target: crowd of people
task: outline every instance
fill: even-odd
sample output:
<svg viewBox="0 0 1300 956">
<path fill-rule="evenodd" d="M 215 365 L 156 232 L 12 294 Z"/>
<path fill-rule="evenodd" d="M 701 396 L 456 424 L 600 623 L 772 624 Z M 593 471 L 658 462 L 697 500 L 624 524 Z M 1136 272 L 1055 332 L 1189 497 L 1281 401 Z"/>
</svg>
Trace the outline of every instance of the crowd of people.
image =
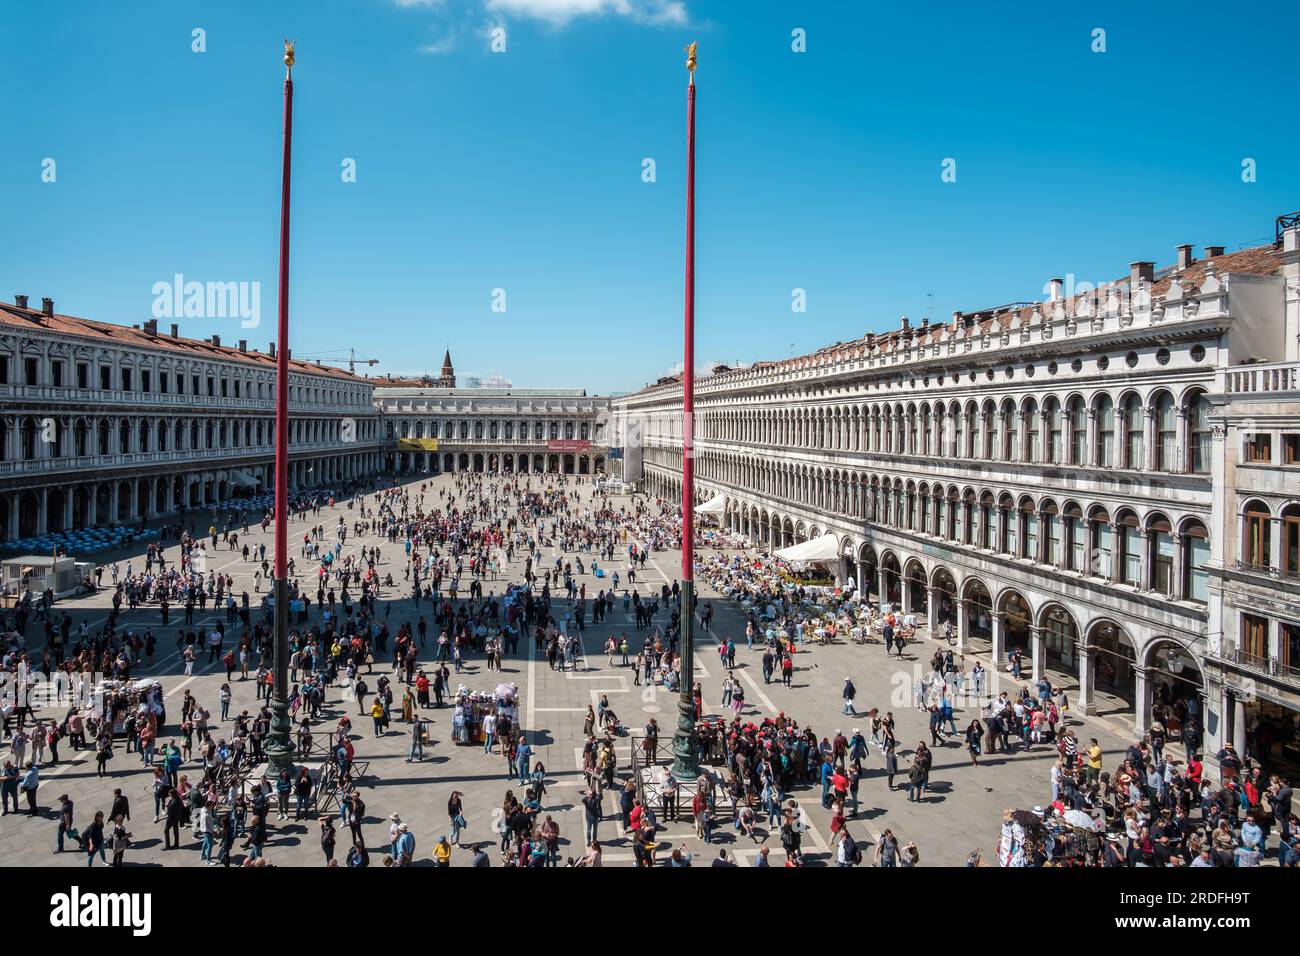
<svg viewBox="0 0 1300 956">
<path fill-rule="evenodd" d="M 1065 693 L 1046 679 L 998 688 L 977 658 L 969 661 L 942 636 L 912 690 L 930 739 L 902 746 L 892 706 L 863 708 L 851 676 L 841 689 L 842 727 L 822 734 L 788 716 L 799 698 L 793 679 L 818 645 L 870 633 L 889 655 L 915 641 L 915 623 L 848 590 L 807 586 L 768 554 L 729 554 L 730 540 L 699 559 L 699 577 L 716 594 L 698 605 L 698 628 L 715 640 L 722 671 L 717 700 L 691 680 L 701 773 L 693 782 L 674 779 L 655 718 L 634 738 L 632 761 L 620 756 L 619 740 L 634 735 L 603 695 L 585 714 L 581 757 L 583 838 L 570 841 L 547 802 L 548 774 L 517 708 L 518 685 L 504 680 L 488 691 L 467 686 L 466 666 L 480 680 L 529 650 L 556 673 L 590 668 L 583 632 L 627 613 L 601 645 L 605 667 L 675 694 L 681 688 L 682 593 L 676 581 L 650 586 L 644 578 L 653 553 L 680 546 L 681 522 L 672 503 L 635 498 L 618 505 L 596 482 L 542 476 L 459 475 L 452 483 L 355 487 L 293 500 L 295 560 L 289 565 L 289 717 L 296 773 L 278 773 L 272 760 L 272 571 L 263 546 L 248 543 L 249 512 L 214 517 L 205 535 L 176 527 L 177 556 L 152 543 L 143 558 L 103 567 L 114 589 L 111 613 L 95 632 L 39 601 L 27 604 L 44 629 L 44 647 L 29 651 L 22 626 L 5 640 L 4 733 L 10 751 L 0 776 L 5 811 L 41 816 L 41 771 L 60 762 L 59 744 L 94 752 L 97 775 L 116 784 L 115 754 L 144 768 L 166 851 L 189 845 L 208 866 L 263 865 L 282 824 L 317 819 L 325 865 L 371 866 L 364 828 L 371 748 L 352 720 L 365 717 L 373 740 L 401 734 L 413 764 L 439 743 L 480 746 L 483 757 L 501 759 L 508 785 L 499 808 L 470 807 L 460 790 L 447 799 L 447 832 L 427 853 L 436 866 L 468 851 L 472 866 L 599 867 L 611 841 L 600 831 L 613 804 L 617 834 L 638 866 L 696 866 L 687 844 L 663 845 L 669 826 L 688 817 L 709 854 L 726 827 L 762 867 L 778 844 L 784 866 L 803 866 L 811 857 L 840 865 L 919 866 L 921 849 L 861 817 L 862 786 L 906 790 L 908 801 L 929 804 L 935 752 L 957 746 L 976 769 L 985 755 L 1057 751 L 1046 806 L 1006 813 L 995 856 L 1001 865 L 1259 865 L 1273 849 L 1282 866 L 1299 858 L 1289 783 L 1227 750 L 1215 755 L 1224 779 L 1216 785 L 1204 773 L 1195 721 L 1180 720 L 1183 759 L 1175 760 L 1160 722 L 1110 767 L 1096 739 L 1081 744 Z M 75 845 L 88 859 L 123 865 L 140 830 L 121 787 L 106 810 L 79 814 L 66 793 L 57 799 L 56 853 Z M 209 707 L 185 689 L 177 722 L 169 723 L 161 684 L 137 677 L 158 663 L 160 643 L 172 644 L 187 678 L 200 661 L 226 677 Z M 735 662 L 741 642 L 760 666 L 763 684 L 788 688 L 780 713 L 764 715 L 755 707 Z M 393 813 L 382 865 L 407 867 L 418 860 L 412 827 Z M 499 844 L 465 843 L 468 815 L 496 818 Z M 252 594 L 207 560 L 222 548 L 253 582 Z M 67 706 L 60 715 L 31 701 L 31 689 L 43 680 Z M 743 625 L 718 632 L 714 604 L 731 603 Z M 120 625 L 121 614 L 155 608 L 158 623 Z M 441 742 L 431 728 L 442 709 L 448 711 Z M 709 865 L 736 865 L 725 846 Z M 829 839 L 822 845 L 814 814 L 825 817 Z M 245 684 L 255 687 L 256 703 L 244 707 Z M 183 609 L 183 622 L 169 623 L 171 606 Z"/>
</svg>

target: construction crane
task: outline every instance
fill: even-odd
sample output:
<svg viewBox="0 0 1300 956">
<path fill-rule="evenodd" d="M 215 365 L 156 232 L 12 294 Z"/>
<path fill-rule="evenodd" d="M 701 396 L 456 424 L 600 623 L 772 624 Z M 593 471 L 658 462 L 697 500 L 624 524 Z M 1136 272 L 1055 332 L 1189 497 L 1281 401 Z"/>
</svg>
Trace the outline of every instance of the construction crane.
<svg viewBox="0 0 1300 956">
<path fill-rule="evenodd" d="M 366 366 L 372 366 L 379 363 L 379 359 L 360 357 L 356 354 L 355 349 L 350 348 L 346 349 L 337 349 L 317 355 L 311 355 L 299 357 L 295 356 L 301 360 L 327 364 L 347 365 L 351 374 L 356 374 L 356 366 L 359 361 Z M 335 353 L 340 353 L 345 351 L 348 353 L 348 358 L 333 357 Z"/>
</svg>

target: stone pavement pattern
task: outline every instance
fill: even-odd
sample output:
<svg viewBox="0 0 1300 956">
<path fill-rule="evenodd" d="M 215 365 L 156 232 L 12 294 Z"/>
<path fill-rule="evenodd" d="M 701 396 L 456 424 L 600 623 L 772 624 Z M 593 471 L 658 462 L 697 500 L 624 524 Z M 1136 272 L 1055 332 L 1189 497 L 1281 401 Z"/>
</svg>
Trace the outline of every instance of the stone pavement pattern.
<svg viewBox="0 0 1300 956">
<path fill-rule="evenodd" d="M 744 619 L 736 607 L 705 586 L 698 586 L 698 602 L 712 601 L 715 611 L 712 634 L 696 628 L 696 676 L 703 681 L 706 712 L 718 713 L 724 673 L 716 649 L 719 636 L 739 639 L 735 673 L 747 690 L 745 716 L 754 719 L 784 711 L 823 737 L 869 723 L 840 713 L 843 677 L 853 677 L 859 714 L 874 707 L 895 712 L 900 759 L 895 791 L 888 791 L 878 750 L 865 761 L 860 811 L 848 826 L 868 857 L 880 830 L 889 826 L 901 842 L 916 841 L 923 865 L 961 865 L 975 847 L 990 861 L 1002 809 L 1047 803 L 1055 749 L 1045 744 L 1028 753 L 988 755 L 973 769 L 960 737 L 936 749 L 929 794 L 918 804 L 906 800 L 906 768 L 916 741 L 928 740 L 928 719 L 913 704 L 911 686 L 937 645 L 928 640 L 914 641 L 903 655 L 886 658 L 882 644 L 809 646 L 798 653 L 792 687 L 762 683 L 759 648 L 745 649 Z M 460 680 L 472 689 L 489 690 L 502 680 L 519 683 L 523 726 L 548 775 L 544 808 L 560 825 L 561 858 L 582 855 L 581 754 L 584 711 L 602 695 L 635 734 L 655 715 L 669 738 L 676 721 L 676 697 L 659 688 L 635 687 L 630 668 L 610 667 L 601 650 L 608 635 L 626 633 L 634 650 L 643 640 L 619 601 L 603 624 L 586 626 L 586 667 L 576 672 L 553 672 L 528 639 L 520 642 L 520 655 L 506 658 L 502 672 L 488 672 L 480 655 L 469 655 Z M 363 832 L 371 852 L 387 850 L 388 815 L 396 811 L 415 833 L 417 864 L 426 866 L 438 837 L 447 832 L 446 802 L 452 790 L 461 790 L 469 827 L 461 841 L 486 843 L 493 867 L 499 864 L 496 818 L 505 790 L 512 787 L 504 757 L 449 742 L 451 708 L 425 710 L 433 742 L 421 763 L 407 763 L 409 737 L 398 708 L 388 734 L 376 740 L 370 719 L 356 716 L 353 702 L 353 740 L 358 759 L 371 762 L 360 789 L 368 809 Z M 163 851 L 162 824 L 153 823 L 150 771 L 118 745 L 107 778 L 98 779 L 90 751 L 75 752 L 65 740 L 60 747 L 63 764 L 42 771 L 40 820 L 10 814 L 0 821 L 0 866 L 86 866 L 82 852 L 54 855 L 58 795 L 66 793 L 75 801 L 77 826 L 84 828 L 98 809 L 108 810 L 113 787 L 121 787 L 131 801 L 133 845 L 126 857 L 128 865 L 200 865 L 198 840 L 183 830 L 181 850 Z M 217 697 L 225 668 L 203 655 L 187 678 L 173 642 L 184 610 L 174 608 L 165 629 L 155 605 L 120 614 L 119 627 L 152 627 L 159 638 L 157 660 L 132 676 L 158 677 L 166 691 L 170 732 L 160 733 L 160 745 L 177 733 L 180 700 L 186 688 L 213 713 L 214 739 L 223 736 Z M 660 861 L 671 847 L 685 845 L 700 866 L 725 846 L 741 866 L 752 865 L 757 845 L 721 820 L 710 848 L 695 837 L 689 813 L 660 832 Z M 380 616 L 390 603 L 389 629 L 430 614 L 427 602 L 416 609 L 400 572 L 402 547 L 373 536 L 350 536 L 344 554 L 379 544 L 381 576 L 392 572 L 397 585 L 378 600 Z M 266 858 L 275 865 L 321 866 L 317 822 L 278 822 L 272 812 Z M 811 865 L 831 864 L 829 811 L 821 808 L 819 788 L 800 788 L 787 795 L 806 810 L 805 861 Z M 617 792 L 608 792 L 600 834 L 606 865 L 632 865 L 633 855 L 618 831 Z M 1075 729 L 1083 742 L 1096 735 L 1112 765 L 1130 740 L 1115 721 L 1090 719 Z M 103 622 L 111 605 L 111 588 L 58 604 L 93 630 Z M 637 580 L 643 594 L 679 577 L 680 553 L 656 551 Z M 209 552 L 208 566 L 234 577 L 234 594 L 253 589 L 254 561 L 244 562 L 238 551 Z M 297 558 L 302 533 L 316 522 L 330 530 L 342 513 L 350 523 L 354 514 L 341 503 L 290 525 L 290 555 Z M 254 684 L 235 677 L 231 713 L 258 708 Z M 522 580 L 522 554 L 485 589 L 485 593 Z M 252 523 L 239 544 L 273 546 L 273 531 Z M 332 727 L 343 710 L 340 688 L 333 687 L 320 728 Z M 611 582 L 587 571 L 577 579 L 592 597 Z M 620 778 L 627 773 L 631 743 L 627 736 L 618 740 Z M 453 479 L 427 478 L 426 507 Z M 772 866 L 785 862 L 778 833 L 767 840 Z M 316 566 L 298 557 L 298 575 L 306 582 Z M 431 662 L 437 636 L 431 633 L 420 664 Z M 547 548 L 537 569 L 553 566 L 557 550 Z M 451 864 L 468 865 L 470 851 L 455 849 Z M 1012 689 L 1007 675 L 998 675 L 989 690 Z M 39 622 L 28 626 L 29 645 L 39 645 Z M 626 561 L 620 558 L 607 571 L 618 570 L 626 588 Z M 344 857 L 349 834 L 341 827 L 337 855 Z M 181 770 L 197 780 L 202 768 L 192 762 Z M 965 727 L 973 712 L 957 710 L 957 726 Z M 178 543 L 166 548 L 169 562 L 179 557 Z M 211 521 L 194 515 L 200 535 Z M 143 548 L 133 558 L 137 570 L 143 565 Z M 196 612 L 195 624 L 217 617 Z M 414 498 L 422 479 L 408 483 Z M 557 618 L 569 602 L 556 600 Z"/>
</svg>

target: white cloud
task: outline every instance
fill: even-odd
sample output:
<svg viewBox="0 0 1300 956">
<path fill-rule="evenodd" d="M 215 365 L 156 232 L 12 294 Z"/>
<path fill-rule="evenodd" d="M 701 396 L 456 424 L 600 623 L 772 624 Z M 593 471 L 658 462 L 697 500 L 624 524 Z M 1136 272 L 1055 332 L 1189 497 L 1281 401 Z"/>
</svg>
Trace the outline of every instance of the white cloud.
<svg viewBox="0 0 1300 956">
<path fill-rule="evenodd" d="M 620 16 L 648 24 L 683 24 L 687 18 L 683 0 L 486 0 L 490 9 L 505 14 L 543 21 L 556 26 L 561 26 L 576 18 L 583 17 Z"/>
<path fill-rule="evenodd" d="M 493 13 L 541 21 L 554 26 L 562 26 L 577 18 L 596 18 L 608 15 L 624 17 L 640 23 L 655 25 L 685 24 L 687 18 L 684 0 L 483 0 L 484 7 Z M 394 0 L 397 6 L 407 8 L 423 7 L 427 8 L 442 7 L 444 0 Z"/>
<path fill-rule="evenodd" d="M 444 36 L 421 46 L 418 51 L 423 54 L 434 55 L 442 55 L 453 51 L 459 46 L 459 30 L 451 29 Z"/>
<path fill-rule="evenodd" d="M 490 18 L 482 32 L 487 33 L 494 27 L 503 26 L 506 18 L 533 20 L 558 29 L 579 18 L 621 17 L 635 23 L 652 26 L 685 25 L 688 19 L 684 0 L 480 0 L 482 12 Z M 458 19 L 447 7 L 444 0 L 392 0 L 398 8 L 436 10 L 434 19 L 441 28 L 439 35 L 417 47 L 419 54 L 442 55 L 458 50 L 467 35 L 476 32 L 472 22 L 476 19 L 471 7 L 463 9 Z"/>
</svg>

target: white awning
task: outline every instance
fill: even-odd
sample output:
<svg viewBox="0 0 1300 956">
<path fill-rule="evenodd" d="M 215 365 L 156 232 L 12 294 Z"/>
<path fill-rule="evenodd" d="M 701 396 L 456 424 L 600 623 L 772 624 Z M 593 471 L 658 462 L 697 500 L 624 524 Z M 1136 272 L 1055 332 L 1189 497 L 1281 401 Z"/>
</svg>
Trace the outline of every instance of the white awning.
<svg viewBox="0 0 1300 956">
<path fill-rule="evenodd" d="M 232 470 L 230 473 L 230 478 L 233 483 L 239 486 L 246 487 L 257 487 L 258 483 L 256 479 L 246 471 L 238 470 Z"/>
<path fill-rule="evenodd" d="M 787 562 L 798 570 L 810 563 L 826 563 L 838 559 L 840 555 L 840 542 L 834 534 L 825 534 L 817 538 L 809 540 L 775 552 L 776 556 Z"/>
<path fill-rule="evenodd" d="M 695 513 L 704 515 L 721 516 L 725 514 L 726 508 L 726 494 L 718 494 L 706 502 L 695 508 Z"/>
</svg>

